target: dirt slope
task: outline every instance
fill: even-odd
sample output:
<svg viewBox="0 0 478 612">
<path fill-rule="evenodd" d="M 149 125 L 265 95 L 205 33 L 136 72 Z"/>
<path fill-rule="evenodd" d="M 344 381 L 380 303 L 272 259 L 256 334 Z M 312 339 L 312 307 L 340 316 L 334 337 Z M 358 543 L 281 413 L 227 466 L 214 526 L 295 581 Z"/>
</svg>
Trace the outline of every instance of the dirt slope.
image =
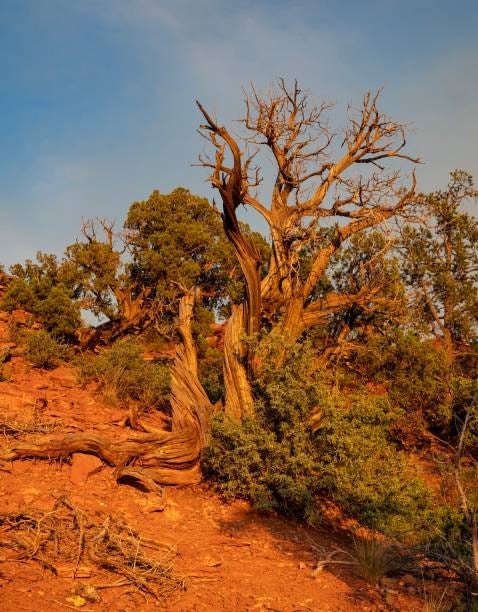
<svg viewBox="0 0 478 612">
<path fill-rule="evenodd" d="M 163 495 L 142 492 L 130 486 L 117 484 L 111 467 L 105 466 L 82 485 L 72 483 L 70 462 L 24 460 L 0 465 L 0 514 L 23 510 L 48 510 L 59 496 L 65 495 L 89 516 L 111 515 L 122 520 L 143 535 L 173 545 L 176 550 L 173 569 L 185 579 L 186 590 L 176 593 L 165 605 L 126 586 L 97 589 L 103 599 L 97 603 L 86 603 L 81 610 L 146 611 L 161 608 L 183 611 L 228 610 L 324 611 L 377 610 L 422 610 L 423 604 L 411 588 L 389 580 L 387 589 L 371 588 L 347 566 L 337 566 L 314 573 L 318 556 L 339 547 L 347 546 L 347 542 L 327 530 L 311 530 L 274 516 L 262 516 L 241 501 L 226 505 L 205 485 L 183 489 L 166 489 Z M 74 369 L 66 366 L 47 372 L 31 368 L 22 357 L 13 357 L 9 364 L 11 378 L 0 383 L 0 415 L 23 422 L 30 421 L 40 410 L 42 422 L 60 424 L 62 431 L 92 430 L 114 439 L 125 428 L 119 423 L 124 413 L 120 408 L 104 405 L 95 393 L 94 385 L 82 389 L 77 383 Z M 6 612 L 24 610 L 57 612 L 74 607 L 67 599 L 77 584 L 112 585 L 118 577 L 103 570 L 94 571 L 87 577 L 58 576 L 31 560 L 15 560 L 16 552 L 0 545 L 0 609 Z M 0 345 L 8 340 L 6 325 L 0 321 Z M 0 529 L 0 544 L 6 536 L 5 530 Z M 2 444 L 10 444 L 5 437 Z"/>
</svg>

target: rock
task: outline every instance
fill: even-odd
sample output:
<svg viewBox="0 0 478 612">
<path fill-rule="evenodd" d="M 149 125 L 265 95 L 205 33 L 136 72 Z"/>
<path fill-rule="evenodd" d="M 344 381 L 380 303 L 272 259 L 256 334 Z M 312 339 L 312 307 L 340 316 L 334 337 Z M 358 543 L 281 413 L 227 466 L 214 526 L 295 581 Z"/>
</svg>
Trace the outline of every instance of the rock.
<svg viewBox="0 0 478 612">
<path fill-rule="evenodd" d="M 76 376 L 71 369 L 63 366 L 59 366 L 49 374 L 49 379 L 58 387 L 67 388 L 71 388 L 75 387 L 76 383 Z"/>
<path fill-rule="evenodd" d="M 415 587 L 418 583 L 417 579 L 412 575 L 410 574 L 404 574 L 406 575 L 402 576 L 400 582 L 404 584 L 403 585 L 408 587 L 409 586 Z"/>
<path fill-rule="evenodd" d="M 68 597 L 67 597 L 65 601 L 72 605 L 76 608 L 82 607 L 87 603 L 86 599 L 78 595 L 73 595 Z"/>
<path fill-rule="evenodd" d="M 301 570 L 306 568 L 306 564 L 302 561 L 300 561 L 298 565 L 298 568 L 301 569 Z"/>
<path fill-rule="evenodd" d="M 32 315 L 26 311 L 22 309 L 17 309 L 12 311 L 11 316 L 11 320 L 16 324 L 22 326 L 28 326 L 31 321 Z"/>
<path fill-rule="evenodd" d="M 70 471 L 70 481 L 75 485 L 80 486 L 85 484 L 89 476 L 100 471 L 102 467 L 102 461 L 96 456 L 84 453 L 73 453 Z"/>
<path fill-rule="evenodd" d="M 101 598 L 98 592 L 94 586 L 86 584 L 79 583 L 72 592 L 72 596 L 78 596 L 88 602 L 93 603 L 97 603 L 101 602 Z"/>
</svg>

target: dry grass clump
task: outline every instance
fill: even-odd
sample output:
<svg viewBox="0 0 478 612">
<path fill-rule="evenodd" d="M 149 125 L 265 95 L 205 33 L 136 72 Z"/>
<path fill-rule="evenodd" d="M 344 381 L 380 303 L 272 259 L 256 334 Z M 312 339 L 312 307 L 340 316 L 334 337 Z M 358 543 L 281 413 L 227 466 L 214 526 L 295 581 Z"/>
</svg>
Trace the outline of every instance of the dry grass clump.
<svg viewBox="0 0 478 612">
<path fill-rule="evenodd" d="M 49 434 L 65 426 L 57 420 L 54 422 L 48 421 L 41 419 L 34 419 L 27 421 L 14 418 L 10 418 L 3 416 L 5 417 L 0 418 L 0 435 L 1 435 L 13 438 L 20 438 L 29 435 L 42 435 Z"/>
<path fill-rule="evenodd" d="M 397 561 L 396 552 L 390 544 L 386 542 L 374 539 L 362 538 L 354 539 L 354 548 L 353 557 L 360 575 L 368 582 L 375 585 L 379 583 L 380 579 L 392 571 L 397 568 Z"/>
<path fill-rule="evenodd" d="M 44 411 L 49 402 L 44 398 L 37 398 L 34 403 L 32 416 L 28 419 L 25 418 L 21 419 L 17 417 L 9 417 L 5 415 L 0 415 L 0 435 L 16 439 L 32 435 L 33 436 L 47 435 L 60 429 L 65 430 L 65 423 L 59 418 L 52 419 L 45 416 Z"/>
<path fill-rule="evenodd" d="M 423 612 L 448 612 L 451 610 L 451 606 L 446 597 L 447 591 L 446 589 L 439 593 L 430 593 L 425 591 L 424 596 L 424 605 Z"/>
<path fill-rule="evenodd" d="M 88 574 L 88 565 L 110 571 L 122 577 L 119 581 L 108 585 L 91 585 L 96 588 L 115 586 L 133 585 L 137 589 L 162 600 L 185 586 L 183 580 L 174 575 L 172 568 L 172 560 L 175 552 L 172 548 L 152 540 L 143 538 L 125 524 L 108 515 L 101 522 L 92 522 L 66 497 L 59 497 L 50 512 L 43 512 L 27 509 L 21 512 L 0 514 L 0 546 L 9 547 L 18 552 L 17 560 L 33 559 L 56 574 L 60 573 L 64 574 L 65 567 L 70 568 L 72 577 Z"/>
<path fill-rule="evenodd" d="M 355 538 L 352 552 L 337 548 L 331 551 L 327 551 L 321 547 L 314 547 L 318 555 L 317 564 L 314 570 L 314 575 L 325 567 L 332 565 L 347 565 L 355 568 L 358 574 L 370 584 L 377 585 L 387 574 L 404 569 L 410 561 L 393 545 L 384 541 L 368 538 Z"/>
</svg>

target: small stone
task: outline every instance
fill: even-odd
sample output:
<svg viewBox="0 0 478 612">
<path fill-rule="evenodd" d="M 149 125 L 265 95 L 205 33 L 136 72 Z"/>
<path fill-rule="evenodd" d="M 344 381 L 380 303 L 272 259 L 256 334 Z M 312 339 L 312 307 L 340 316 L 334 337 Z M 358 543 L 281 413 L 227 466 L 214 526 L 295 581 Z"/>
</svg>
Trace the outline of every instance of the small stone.
<svg viewBox="0 0 478 612">
<path fill-rule="evenodd" d="M 73 453 L 70 471 L 70 481 L 75 485 L 80 486 L 85 484 L 89 476 L 100 471 L 103 465 L 101 459 L 93 455 L 82 453 Z"/>
<path fill-rule="evenodd" d="M 300 561 L 298 565 L 298 569 L 300 569 L 301 570 L 306 568 L 306 566 L 305 562 L 301 561 Z"/>
<path fill-rule="evenodd" d="M 416 586 L 418 582 L 416 578 L 413 575 L 409 574 L 404 574 L 406 575 L 402 576 L 401 581 L 405 586 L 411 586 L 415 587 Z"/>
</svg>

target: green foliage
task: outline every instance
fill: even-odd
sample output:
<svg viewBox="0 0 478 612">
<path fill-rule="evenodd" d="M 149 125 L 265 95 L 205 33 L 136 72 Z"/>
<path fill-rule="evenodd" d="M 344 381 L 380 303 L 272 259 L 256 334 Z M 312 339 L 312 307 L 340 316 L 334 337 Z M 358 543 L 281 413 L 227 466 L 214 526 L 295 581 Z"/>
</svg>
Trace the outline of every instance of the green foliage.
<svg viewBox="0 0 478 612">
<path fill-rule="evenodd" d="M 170 381 L 168 368 L 166 366 L 145 362 L 139 344 L 132 340 L 117 341 L 110 349 L 103 351 L 99 356 L 85 355 L 80 359 L 78 364 L 81 380 L 98 380 L 101 389 L 105 397 L 114 403 L 131 399 L 138 401 L 145 407 L 165 407 L 168 402 Z"/>
<path fill-rule="evenodd" d="M 121 253 L 114 248 L 113 235 L 113 224 L 108 224 L 105 220 L 91 221 L 84 223 L 83 232 L 86 240 L 76 242 L 66 248 L 66 259 L 75 270 L 76 291 L 77 297 L 81 299 L 82 307 L 91 311 L 97 316 L 104 316 L 111 320 L 118 318 L 118 310 L 114 292 L 127 280 L 122 274 Z M 105 234 L 102 241 L 97 234 L 97 224 L 100 224 Z"/>
<path fill-rule="evenodd" d="M 272 508 L 299 519 L 311 519 L 318 510 L 314 497 L 318 493 L 325 494 L 342 506 L 345 512 L 367 525 L 398 536 L 419 527 L 429 519 L 431 494 L 407 465 L 406 457 L 393 442 L 390 430 L 397 419 L 402 416 L 401 410 L 393 409 L 388 399 L 360 394 L 350 397 L 331 393 L 330 387 L 322 377 L 311 374 L 312 350 L 307 344 L 288 348 L 288 356 L 281 369 L 276 369 L 271 360 L 267 361 L 254 389 L 256 399 L 255 412 L 239 423 L 221 414 L 214 418 L 209 445 L 204 454 L 204 466 L 208 475 L 219 483 L 219 488 L 226 497 L 238 496 L 251 499 L 257 508 Z M 312 410 L 319 411 L 321 417 L 318 427 L 314 433 L 307 424 Z M 271 346 L 272 352 L 279 350 Z"/>
<path fill-rule="evenodd" d="M 224 261 L 224 250 L 231 256 L 231 252 L 222 236 L 220 217 L 206 199 L 195 196 L 185 189 L 177 189 L 168 195 L 162 195 L 157 191 L 153 192 L 148 200 L 134 203 L 130 208 L 125 224 L 132 250 L 133 261 L 130 267 L 131 278 L 139 285 L 152 288 L 164 303 L 168 304 L 197 284 L 215 293 L 224 280 L 223 271 L 217 262 Z"/>
<path fill-rule="evenodd" d="M 51 368 L 57 365 L 63 359 L 68 355 L 67 347 L 62 343 L 57 340 L 50 334 L 46 331 L 43 330 L 35 332 L 28 332 L 25 337 L 26 345 L 26 356 L 33 366 L 40 368 Z"/>
<path fill-rule="evenodd" d="M 304 424 L 308 413 L 319 399 L 318 387 L 308 376 L 306 364 L 310 356 L 309 351 L 291 348 L 290 357 L 279 371 L 271 365 L 263 374 L 255 388 L 256 397 L 255 414 L 247 417 L 240 423 L 220 413 L 213 420 L 209 446 L 204 451 L 203 464 L 206 474 L 218 482 L 222 493 L 227 497 L 241 497 L 251 500 L 258 509 L 275 509 L 287 515 L 300 519 L 313 520 L 316 511 L 313 494 L 317 491 L 317 479 L 315 473 L 315 455 L 312 433 Z"/>
<path fill-rule="evenodd" d="M 433 192 L 424 198 L 421 213 L 428 218 L 428 223 L 424 225 L 406 227 L 403 236 L 403 274 L 409 285 L 416 290 L 418 304 L 421 308 L 421 316 L 435 332 L 439 331 L 444 334 L 449 331 L 455 350 L 461 344 L 476 341 L 478 332 L 478 269 L 476 265 L 478 258 L 478 223 L 476 218 L 463 211 L 462 206 L 467 200 L 477 197 L 478 193 L 474 187 L 472 176 L 464 171 L 457 170 L 451 173 L 451 178 L 446 190 Z"/>
<path fill-rule="evenodd" d="M 209 308 L 226 309 L 230 300 L 239 301 L 244 295 L 243 281 L 232 246 L 224 234 L 220 215 L 207 199 L 193 195 L 187 189 L 179 188 L 166 195 L 154 190 L 148 200 L 133 203 L 128 213 L 125 225 L 133 260 L 128 269 L 130 283 L 139 289 L 143 287 L 151 288 L 150 300 L 155 300 L 164 318 L 177 316 L 177 300 L 194 286 L 201 286 L 204 304 Z M 243 226 L 265 259 L 269 251 L 268 245 L 261 236 Z"/>
<path fill-rule="evenodd" d="M 334 296 L 344 301 L 337 310 L 332 309 L 321 325 L 308 330 L 308 337 L 313 338 L 318 349 L 327 352 L 328 347 L 350 342 L 356 347 L 366 344 L 370 333 L 380 329 L 381 333 L 403 323 L 407 314 L 404 283 L 401 277 L 399 261 L 394 247 L 396 241 L 377 230 L 354 234 L 330 259 L 326 272 L 321 278 L 314 291 L 311 301 L 327 300 Z"/>
<path fill-rule="evenodd" d="M 199 379 L 210 400 L 213 404 L 222 398 L 224 393 L 223 368 L 223 355 L 221 351 L 207 347 L 198 363 L 198 373 Z"/>
<path fill-rule="evenodd" d="M 425 549 L 426 555 L 453 573 L 465 585 L 465 598 L 469 606 L 465 609 L 473 609 L 477 602 L 476 595 L 478 588 L 478 582 L 473 559 L 473 541 L 470 523 L 466 518 L 463 508 L 455 508 L 449 507 L 442 510 L 441 522 L 436 528 Z M 476 471 L 475 469 L 474 482 L 476 488 Z M 473 510 L 476 514 L 476 504 Z"/>
<path fill-rule="evenodd" d="M 75 301 L 75 275 L 74 270 L 68 262 L 58 262 L 56 255 L 50 255 L 38 252 L 36 262 L 27 259 L 24 266 L 17 264 L 11 267 L 13 278 L 9 283 L 1 306 L 9 312 L 17 308 L 22 308 L 30 312 L 43 323 L 48 331 L 66 338 L 72 338 L 76 329 L 81 325 L 80 306 Z"/>
<path fill-rule="evenodd" d="M 360 394 L 347 399 L 347 404 L 325 411 L 316 436 L 320 488 L 348 512 L 366 525 L 394 535 L 403 534 L 418 527 L 425 520 L 430 509 L 430 493 L 419 479 L 414 476 L 407 463 L 405 454 L 398 449 L 391 439 L 390 430 L 401 413 L 392 407 L 388 399 Z"/>
<path fill-rule="evenodd" d="M 360 374 L 360 378 L 383 386 L 387 391 L 392 404 L 403 410 L 403 418 L 409 422 L 411 418 L 416 422 L 418 417 L 425 416 L 428 425 L 434 427 L 444 427 L 452 416 L 444 401 L 446 390 L 446 368 L 443 350 L 430 340 L 421 338 L 416 332 L 391 329 L 387 333 L 374 335 L 368 338 L 366 344 L 350 356 L 350 361 Z"/>
</svg>

